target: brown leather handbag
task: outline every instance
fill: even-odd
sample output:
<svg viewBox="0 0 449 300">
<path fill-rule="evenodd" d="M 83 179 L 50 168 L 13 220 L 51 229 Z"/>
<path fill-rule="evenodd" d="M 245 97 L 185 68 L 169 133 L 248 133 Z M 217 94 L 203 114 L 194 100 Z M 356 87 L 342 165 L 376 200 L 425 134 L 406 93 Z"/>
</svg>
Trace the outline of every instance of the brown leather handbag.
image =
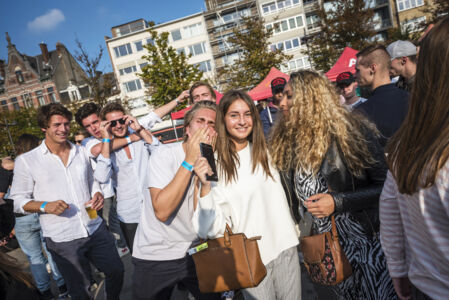
<svg viewBox="0 0 449 300">
<path fill-rule="evenodd" d="M 261 282 L 266 275 L 266 269 L 261 259 L 257 242 L 261 237 L 248 238 L 242 233 L 233 234 L 230 227 L 226 225 L 224 236 L 219 238 L 207 240 L 194 248 L 196 253 L 192 254 L 193 259 L 196 267 L 196 271 L 199 282 L 199 288 L 202 293 L 220 292 L 245 288 L 255 287 Z"/>
<path fill-rule="evenodd" d="M 352 274 L 352 268 L 339 242 L 339 239 L 335 223 L 335 219 L 333 215 L 331 218 L 332 224 L 332 230 L 329 232 L 302 238 L 300 245 L 304 258 L 304 263 L 312 281 L 324 285 L 335 285 L 341 282 L 347 278 Z"/>
</svg>

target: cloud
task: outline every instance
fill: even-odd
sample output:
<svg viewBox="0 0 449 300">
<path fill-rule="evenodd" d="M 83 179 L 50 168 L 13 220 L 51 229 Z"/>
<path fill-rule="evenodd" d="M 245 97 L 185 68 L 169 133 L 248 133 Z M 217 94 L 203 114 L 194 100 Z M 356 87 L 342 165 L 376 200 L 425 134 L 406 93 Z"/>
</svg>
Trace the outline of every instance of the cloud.
<svg viewBox="0 0 449 300">
<path fill-rule="evenodd" d="M 28 29 L 32 31 L 48 31 L 53 29 L 62 22 L 65 21 L 65 17 L 62 11 L 58 9 L 52 9 L 45 14 L 37 17 L 32 21 L 27 24 Z"/>
</svg>

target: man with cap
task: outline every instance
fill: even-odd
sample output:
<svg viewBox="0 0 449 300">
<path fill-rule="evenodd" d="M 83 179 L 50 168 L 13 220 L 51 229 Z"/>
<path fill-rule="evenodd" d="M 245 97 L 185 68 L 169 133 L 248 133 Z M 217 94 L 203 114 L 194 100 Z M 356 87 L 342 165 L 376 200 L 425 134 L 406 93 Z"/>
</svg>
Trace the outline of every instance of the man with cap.
<svg viewBox="0 0 449 300">
<path fill-rule="evenodd" d="M 400 75 L 400 77 L 397 83 L 398 87 L 410 92 L 415 76 L 416 72 L 417 54 L 417 49 L 415 45 L 408 41 L 399 40 L 392 43 L 386 48 L 391 58 L 390 76 L 391 75 L 395 77 Z"/>
<path fill-rule="evenodd" d="M 281 100 L 282 100 L 284 87 L 287 83 L 286 79 L 281 77 L 277 77 L 271 81 L 272 97 L 271 103 L 260 113 L 260 117 L 262 122 L 264 134 L 267 139 L 271 128 L 276 118 L 278 110 L 278 106 Z"/>
<path fill-rule="evenodd" d="M 356 92 L 357 84 L 355 78 L 351 72 L 343 72 L 338 75 L 336 81 L 337 88 L 339 89 L 341 95 L 344 97 L 345 101 L 344 105 L 350 110 L 352 110 L 362 103 L 366 101 L 367 99 L 358 96 Z"/>
</svg>

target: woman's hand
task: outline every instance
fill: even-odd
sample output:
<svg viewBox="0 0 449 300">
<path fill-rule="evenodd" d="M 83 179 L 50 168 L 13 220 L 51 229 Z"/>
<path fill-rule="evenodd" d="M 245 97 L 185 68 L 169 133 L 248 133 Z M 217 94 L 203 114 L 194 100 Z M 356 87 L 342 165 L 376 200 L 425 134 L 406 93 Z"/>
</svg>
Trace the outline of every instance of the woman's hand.
<svg viewBox="0 0 449 300">
<path fill-rule="evenodd" d="M 333 198 L 332 195 L 328 194 L 316 194 L 312 196 L 305 200 L 305 206 L 310 213 L 314 216 L 318 218 L 322 218 L 330 216 L 335 210 L 335 203 Z"/>
</svg>

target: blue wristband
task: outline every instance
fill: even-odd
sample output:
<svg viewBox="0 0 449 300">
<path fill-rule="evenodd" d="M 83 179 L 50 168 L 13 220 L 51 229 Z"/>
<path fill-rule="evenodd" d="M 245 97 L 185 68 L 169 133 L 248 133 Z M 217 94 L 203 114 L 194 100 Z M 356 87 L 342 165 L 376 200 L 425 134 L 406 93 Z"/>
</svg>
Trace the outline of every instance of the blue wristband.
<svg viewBox="0 0 449 300">
<path fill-rule="evenodd" d="M 109 143 L 110 141 L 110 139 L 108 138 L 103 138 L 102 142 L 105 143 Z"/>
<path fill-rule="evenodd" d="M 181 165 L 183 167 L 189 171 L 190 172 L 192 172 L 194 167 L 192 167 L 194 166 L 190 164 L 185 161 L 183 161 Z"/>
<path fill-rule="evenodd" d="M 44 201 L 40 207 L 40 211 L 43 213 L 45 213 L 45 206 L 49 203 L 45 201 L 45 203 Z"/>
</svg>

